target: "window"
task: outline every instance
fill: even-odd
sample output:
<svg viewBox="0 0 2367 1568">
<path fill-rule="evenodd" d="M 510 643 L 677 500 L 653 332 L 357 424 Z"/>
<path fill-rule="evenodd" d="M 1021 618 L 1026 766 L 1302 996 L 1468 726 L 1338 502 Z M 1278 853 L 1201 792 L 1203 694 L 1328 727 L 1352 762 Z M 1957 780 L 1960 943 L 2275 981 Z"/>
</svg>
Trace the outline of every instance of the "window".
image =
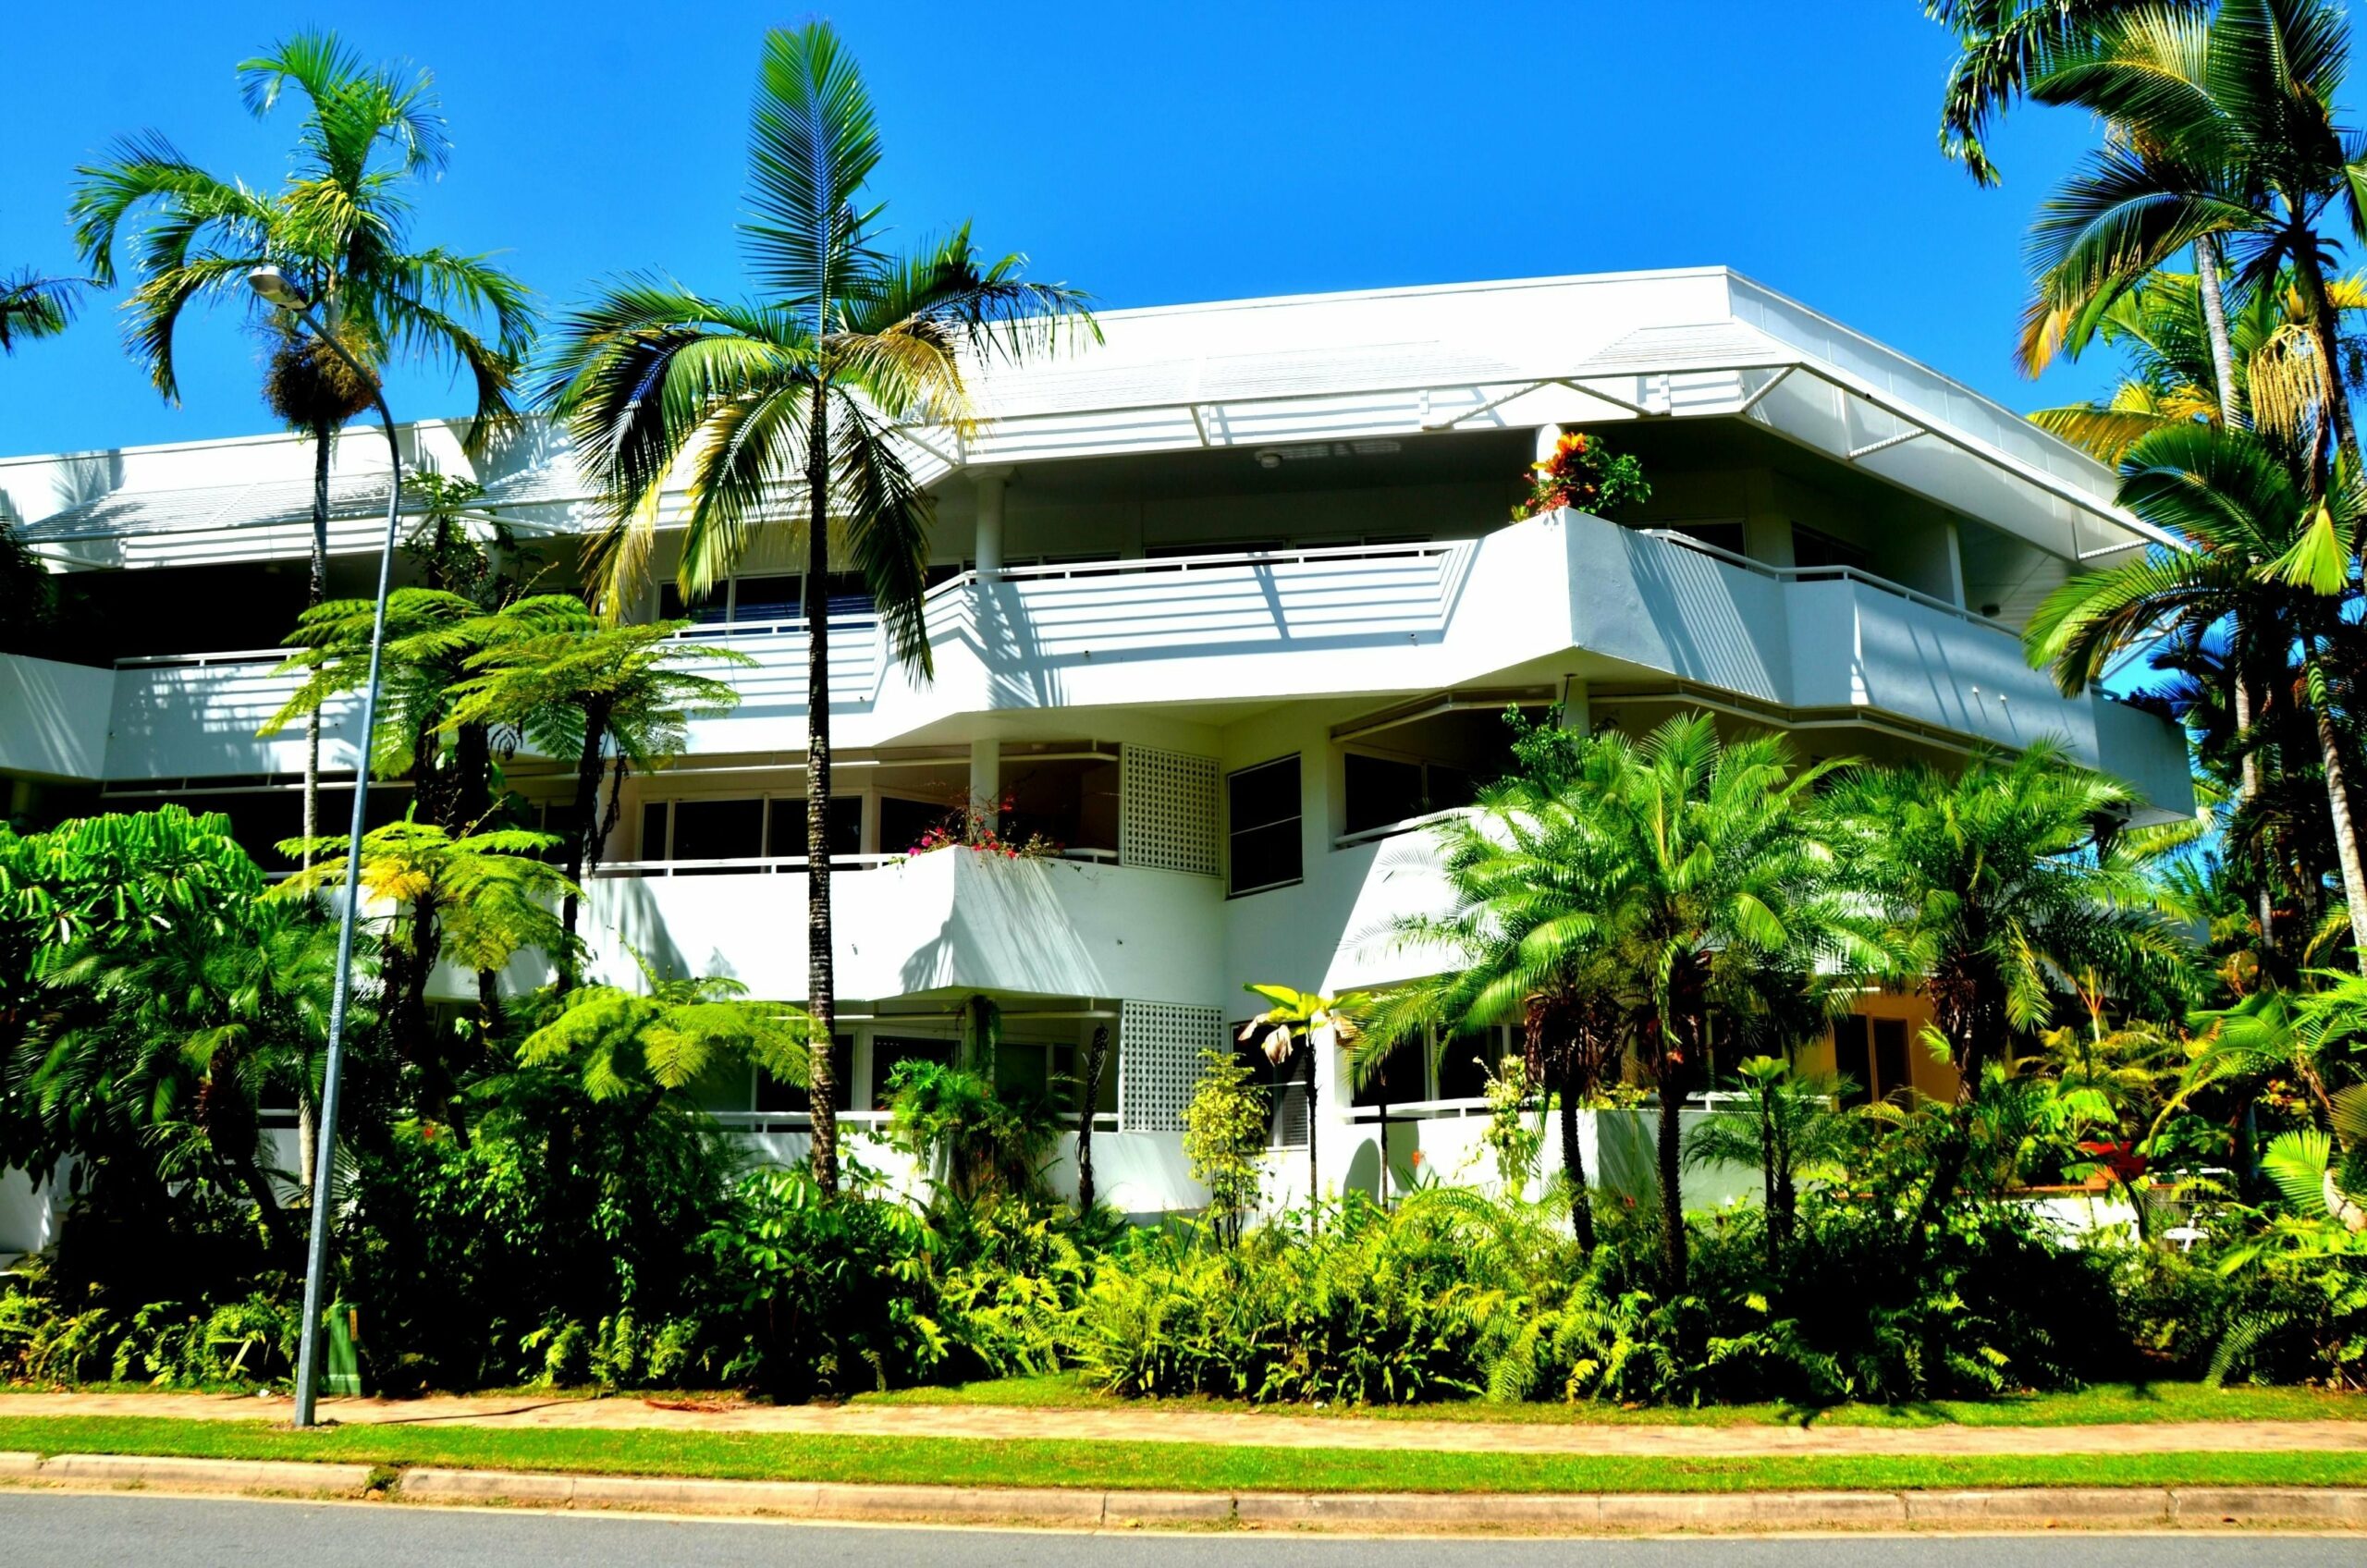
<svg viewBox="0 0 2367 1568">
<path fill-rule="evenodd" d="M 871 1047 L 871 1103 L 874 1109 L 887 1109 L 892 1100 L 891 1078 L 897 1065 L 908 1060 L 924 1060 L 949 1067 L 953 1063 L 956 1042 L 944 1038 L 874 1036 Z"/>
<path fill-rule="evenodd" d="M 802 579 L 794 574 L 735 579 L 732 584 L 732 620 L 749 622 L 794 620 L 802 619 L 801 590 Z"/>
<path fill-rule="evenodd" d="M 1368 1076 L 1364 1073 L 1365 1063 L 1359 1060 L 1350 1079 L 1355 1086 L 1351 1102 L 1357 1106 L 1375 1106 L 1385 1100 L 1397 1105 L 1428 1098 L 1424 1041 L 1411 1037 L 1392 1047 L 1377 1071 Z"/>
<path fill-rule="evenodd" d="M 755 1068 L 754 1109 L 760 1113 L 803 1113 L 811 1110 L 810 1094 L 804 1087 L 777 1078 L 761 1067 Z M 834 1036 L 832 1054 L 835 1109 L 841 1110 L 852 1109 L 852 1035 L 840 1035 Z"/>
<path fill-rule="evenodd" d="M 803 799 L 779 795 L 770 802 L 767 853 L 774 858 L 801 859 L 806 855 L 806 805 Z M 861 853 L 864 801 L 860 795 L 836 795 L 830 802 L 827 839 L 828 851 L 833 858 Z"/>
<path fill-rule="evenodd" d="M 1835 1071 L 1855 1086 L 1844 1097 L 1845 1106 L 1860 1106 L 1912 1088 L 1907 1022 L 1895 1018 L 1873 1018 L 1854 1014 L 1837 1020 L 1834 1026 Z"/>
<path fill-rule="evenodd" d="M 961 809 L 940 801 L 925 801 L 884 794 L 880 798 L 879 839 L 880 852 L 888 854 L 903 853 L 914 848 L 931 828 L 960 823 Z"/>
<path fill-rule="evenodd" d="M 1300 817 L 1301 804 L 1300 758 L 1294 754 L 1227 776 L 1229 827 L 1229 893 L 1237 896 L 1299 882 L 1303 874 Z"/>
<path fill-rule="evenodd" d="M 721 800 L 684 800 L 675 802 L 671 859 L 678 861 L 759 859 L 763 854 L 765 803 L 762 798 Z"/>
<path fill-rule="evenodd" d="M 1345 832 L 1355 834 L 1403 822 L 1414 817 L 1471 804 L 1477 792 L 1471 771 L 1444 763 L 1390 758 L 1349 751 L 1345 755 Z"/>
<path fill-rule="evenodd" d="M 1863 570 L 1868 567 L 1870 558 L 1866 551 L 1825 533 L 1796 523 L 1793 529 L 1794 566 L 1804 569 L 1852 568 Z"/>
<path fill-rule="evenodd" d="M 1842 1098 L 1845 1108 L 1870 1104 L 1873 1081 L 1869 1042 L 1869 1020 L 1862 1015 L 1853 1014 L 1837 1019 L 1834 1024 L 1834 1071 L 1846 1082 Z"/>
<path fill-rule="evenodd" d="M 1877 1017 L 1871 1023 L 1875 1075 L 1880 1095 L 1887 1097 L 1910 1088 L 1912 1084 L 1907 1047 L 1907 1029 L 1905 1020 Z"/>
<path fill-rule="evenodd" d="M 1680 521 L 1664 525 L 1669 531 L 1737 556 L 1746 555 L 1746 531 L 1741 521 Z"/>
</svg>

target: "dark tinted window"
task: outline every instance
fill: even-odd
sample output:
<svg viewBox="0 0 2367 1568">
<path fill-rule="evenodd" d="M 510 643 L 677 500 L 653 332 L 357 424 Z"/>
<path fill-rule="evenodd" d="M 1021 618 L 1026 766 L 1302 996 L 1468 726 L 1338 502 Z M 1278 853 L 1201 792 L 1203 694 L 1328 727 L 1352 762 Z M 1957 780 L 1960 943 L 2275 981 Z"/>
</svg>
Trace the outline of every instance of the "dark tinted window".
<svg viewBox="0 0 2367 1568">
<path fill-rule="evenodd" d="M 661 801 L 646 802 L 643 808 L 639 855 L 642 860 L 656 861 L 668 859 L 668 816 L 671 802 Z"/>
<path fill-rule="evenodd" d="M 759 858 L 763 852 L 764 802 L 760 799 L 709 801 L 680 801 L 675 803 L 672 859 L 681 861 Z"/>
<path fill-rule="evenodd" d="M 721 584 L 696 601 L 686 604 L 677 585 L 668 582 L 661 585 L 659 595 L 659 619 L 663 620 L 690 619 L 705 623 L 720 622 L 727 618 L 728 603 Z"/>
<path fill-rule="evenodd" d="M 1869 1021 L 1864 1016 L 1852 1014 L 1834 1021 L 1835 1071 L 1849 1083 L 1842 1098 L 1845 1107 L 1869 1104 L 1872 1096 L 1873 1077 L 1869 1043 Z"/>
<path fill-rule="evenodd" d="M 875 1109 L 886 1107 L 893 1097 L 889 1084 L 896 1065 L 906 1060 L 926 1060 L 947 1067 L 952 1063 L 955 1042 L 944 1039 L 890 1037 L 875 1035 L 872 1042 L 871 1102 Z"/>
<path fill-rule="evenodd" d="M 1229 844 L 1229 890 L 1236 895 L 1299 881 L 1303 871 L 1300 823 L 1300 759 L 1294 755 L 1228 776 Z"/>
<path fill-rule="evenodd" d="M 1485 1095 L 1489 1069 L 1499 1066 L 1505 1047 L 1503 1038 L 1493 1029 L 1451 1038 L 1443 1044 L 1437 1064 L 1436 1097 L 1444 1100 L 1480 1098 Z"/>
<path fill-rule="evenodd" d="M 880 800 L 879 851 L 888 854 L 904 853 L 914 848 L 930 828 L 953 824 L 959 815 L 954 808 L 941 802 L 928 802 L 884 795 Z"/>
<path fill-rule="evenodd" d="M 811 1109 L 810 1094 L 803 1086 L 777 1079 L 759 1066 L 755 1072 L 755 1109 L 759 1112 L 803 1112 Z M 836 1109 L 852 1110 L 852 1036 L 841 1035 L 835 1036 L 832 1054 Z"/>
<path fill-rule="evenodd" d="M 1418 764 L 1351 753 L 1345 755 L 1345 829 L 1352 834 L 1398 822 L 1424 812 L 1423 767 Z"/>
<path fill-rule="evenodd" d="M 791 620 L 802 619 L 800 578 L 794 574 L 742 578 L 734 582 L 733 619 L 738 622 Z"/>
<path fill-rule="evenodd" d="M 1874 1065 L 1879 1094 L 1886 1097 L 1911 1086 L 1911 1073 L 1907 1051 L 1907 1031 L 1905 1020 L 1884 1018 L 1872 1021 Z"/>
<path fill-rule="evenodd" d="M 1361 1053 L 1355 1060 L 1356 1077 L 1363 1080 L 1354 1090 L 1353 1103 L 1361 1106 L 1380 1105 L 1384 1099 L 1394 1105 L 1427 1098 L 1423 1059 L 1424 1044 L 1419 1038 L 1403 1041 L 1388 1053 L 1376 1072 L 1367 1077 Z"/>
<path fill-rule="evenodd" d="M 798 859 L 806 855 L 806 807 L 803 799 L 777 796 L 772 802 L 767 856 L 778 858 Z M 835 796 L 830 802 L 827 851 L 834 857 L 861 853 L 862 803 L 861 796 Z"/>
</svg>

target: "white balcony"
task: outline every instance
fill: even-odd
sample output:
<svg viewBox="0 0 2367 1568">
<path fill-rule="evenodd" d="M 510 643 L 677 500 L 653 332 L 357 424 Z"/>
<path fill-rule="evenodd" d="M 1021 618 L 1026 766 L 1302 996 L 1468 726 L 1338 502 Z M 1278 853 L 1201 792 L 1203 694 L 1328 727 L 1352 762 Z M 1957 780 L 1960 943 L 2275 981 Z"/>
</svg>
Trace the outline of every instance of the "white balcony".
<svg viewBox="0 0 2367 1568">
<path fill-rule="evenodd" d="M 2183 741 L 2173 727 L 2091 695 L 2067 700 L 2027 663 L 2014 630 L 1904 587 L 1846 569 L 1776 569 L 1673 535 L 1630 530 L 1579 514 L 1554 514 L 1466 541 L 1112 562 L 963 575 L 931 592 L 926 612 L 936 678 L 922 682 L 887 655 L 880 627 L 867 618 L 833 628 L 830 685 L 838 743 L 853 749 L 957 738 L 962 717 L 1020 709 L 1137 709 L 1283 697 L 1387 699 L 1459 687 L 1549 682 L 1560 674 L 1673 700 L 1739 704 L 1745 715 L 1788 726 L 1870 725 L 1939 742 L 2021 746 L 2044 734 L 2063 738 L 2075 756 L 2129 779 L 2165 815 L 2190 809 Z M 127 661 L 115 672 L 104 777 L 125 779 L 292 772 L 301 766 L 301 735 L 259 742 L 252 732 L 286 698 L 294 678 L 272 674 L 276 653 Z M 805 634 L 791 624 L 702 628 L 687 636 L 750 655 L 755 665 L 729 673 L 745 695 L 736 711 L 693 726 L 692 750 L 701 753 L 784 752 L 803 744 Z M 326 766 L 351 766 L 342 713 L 333 715 Z"/>
<path fill-rule="evenodd" d="M 1220 969 L 1221 887 L 1213 877 L 1098 863 L 1038 858 L 1007 859 L 955 848 L 837 870 L 832 880 L 837 991 L 843 998 L 882 998 L 987 992 L 1055 997 L 1124 998 L 1212 1004 L 1231 1000 Z M 596 973 L 619 984 L 637 983 L 636 951 L 669 974 L 730 975 L 759 996 L 794 998 L 807 995 L 806 876 L 801 868 L 652 876 L 629 869 L 593 879 L 583 926 Z"/>
</svg>

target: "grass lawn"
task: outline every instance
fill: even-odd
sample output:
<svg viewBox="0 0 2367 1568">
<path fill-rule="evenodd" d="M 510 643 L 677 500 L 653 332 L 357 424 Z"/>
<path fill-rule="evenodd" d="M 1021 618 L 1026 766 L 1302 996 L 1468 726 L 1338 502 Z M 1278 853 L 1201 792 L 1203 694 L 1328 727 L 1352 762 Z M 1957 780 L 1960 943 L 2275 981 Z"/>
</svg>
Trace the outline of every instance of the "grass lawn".
<svg viewBox="0 0 2367 1568">
<path fill-rule="evenodd" d="M 2210 1387 L 2200 1383 L 2102 1384 L 2073 1393 L 2008 1396 L 1988 1401 L 1937 1401 L 1900 1406 L 1848 1405 L 1813 1411 L 1776 1403 L 1627 1409 L 1605 1403 L 1491 1403 L 1476 1400 L 1395 1406 L 1262 1405 L 1203 1397 L 1142 1401 L 1098 1392 L 1071 1374 L 1059 1373 L 856 1395 L 856 1405 L 950 1405 L 1053 1409 L 1190 1410 L 1326 1417 L 1551 1424 L 1729 1426 L 1805 1425 L 1892 1427 L 2062 1427 L 2120 1423 L 2232 1421 L 2367 1420 L 2367 1396 L 2300 1388 Z"/>
<path fill-rule="evenodd" d="M 612 1474 L 936 1485 L 1103 1488 L 1210 1491 L 1294 1490 L 1453 1492 L 1730 1491 L 1755 1489 L 1892 1489 L 1958 1487 L 2233 1485 L 2367 1486 L 2367 1452 L 1924 1457 L 1795 1456 L 1724 1459 L 1286 1449 L 1147 1442 L 1026 1439 L 991 1440 L 626 1430 L 345 1427 L 301 1434 L 264 1423 L 153 1417 L 0 1415 L 0 1451 L 313 1460 Z"/>
</svg>

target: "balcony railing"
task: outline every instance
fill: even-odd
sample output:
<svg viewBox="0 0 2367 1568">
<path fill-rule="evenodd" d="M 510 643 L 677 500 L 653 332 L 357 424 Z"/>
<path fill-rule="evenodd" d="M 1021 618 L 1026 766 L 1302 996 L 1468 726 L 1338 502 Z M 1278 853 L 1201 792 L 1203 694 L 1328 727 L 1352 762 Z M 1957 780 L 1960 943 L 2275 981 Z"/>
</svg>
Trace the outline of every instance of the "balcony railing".
<svg viewBox="0 0 2367 1568">
<path fill-rule="evenodd" d="M 658 877 L 730 874 L 766 875 L 805 872 L 810 863 L 805 856 L 667 860 L 632 860 L 604 863 L 592 875 L 596 877 Z M 862 870 L 903 864 L 920 857 L 909 852 L 832 855 L 828 862 L 833 869 Z M 1115 864 L 1120 857 L 1115 850 L 1072 846 L 1042 858 Z"/>
<path fill-rule="evenodd" d="M 1777 582 L 1846 581 L 1930 608 L 1968 623 L 1992 629 L 2018 638 L 2019 634 L 2013 627 L 1955 604 L 1855 567 L 1841 565 L 1805 567 L 1781 567 L 1763 562 L 1674 530 L 1646 528 L 1637 533 L 1711 557 Z"/>
</svg>

